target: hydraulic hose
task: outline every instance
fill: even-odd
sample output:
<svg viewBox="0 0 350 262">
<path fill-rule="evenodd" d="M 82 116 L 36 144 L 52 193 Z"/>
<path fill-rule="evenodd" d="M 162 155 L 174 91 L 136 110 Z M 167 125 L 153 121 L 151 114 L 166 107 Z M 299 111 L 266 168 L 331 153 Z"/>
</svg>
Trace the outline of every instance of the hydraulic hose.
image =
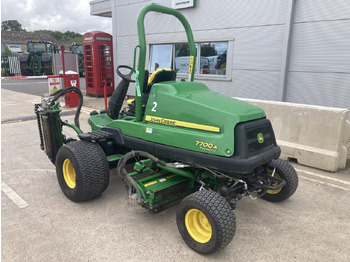
<svg viewBox="0 0 350 262">
<path fill-rule="evenodd" d="M 151 154 L 148 153 L 143 151 L 131 151 L 127 153 L 119 160 L 117 169 L 119 174 L 122 175 L 122 178 L 127 174 L 125 168 L 126 162 L 131 159 L 137 157 L 142 157 L 151 159 L 154 162 L 163 166 L 170 168 L 184 168 L 189 166 L 191 166 L 186 164 L 180 163 L 168 163 L 161 160 Z"/>
<path fill-rule="evenodd" d="M 83 96 L 79 88 L 71 86 L 67 88 L 59 90 L 53 94 L 53 98 L 50 103 L 49 106 L 52 106 L 57 99 L 63 95 L 68 93 L 70 92 L 74 92 L 78 94 L 79 98 L 79 102 L 78 107 L 75 114 L 74 120 L 74 124 L 79 128 L 80 128 L 79 120 L 79 116 L 83 103 Z"/>
<path fill-rule="evenodd" d="M 123 181 L 126 176 L 127 178 L 127 172 L 125 168 L 127 161 L 133 158 L 138 157 L 143 157 L 151 159 L 155 162 L 164 166 L 166 166 L 167 163 L 164 162 L 160 160 L 154 156 L 146 152 L 142 151 L 131 151 L 127 153 L 119 160 L 117 168 L 117 172 L 121 177 Z"/>
</svg>

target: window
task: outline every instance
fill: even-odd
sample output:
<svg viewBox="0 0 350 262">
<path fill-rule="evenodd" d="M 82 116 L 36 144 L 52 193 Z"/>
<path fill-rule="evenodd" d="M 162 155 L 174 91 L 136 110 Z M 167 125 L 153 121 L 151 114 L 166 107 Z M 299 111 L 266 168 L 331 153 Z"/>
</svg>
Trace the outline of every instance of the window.
<svg viewBox="0 0 350 262">
<path fill-rule="evenodd" d="M 187 74 L 188 72 L 190 60 L 190 52 L 189 45 L 186 43 L 180 43 L 174 45 L 175 49 L 174 48 L 175 54 L 174 53 L 175 60 L 173 69 L 178 73 L 180 73 Z M 197 73 L 197 67 L 195 67 L 195 73 Z M 198 58 L 197 60 L 196 58 L 196 66 L 197 64 Z M 197 45 L 196 43 L 196 48 L 198 51 Z"/>
<path fill-rule="evenodd" d="M 163 45 L 152 45 L 151 52 L 150 68 L 150 72 L 154 72 L 155 71 L 159 68 L 172 68 L 172 44 L 167 44 Z"/>
<path fill-rule="evenodd" d="M 208 43 L 201 43 L 200 46 L 200 56 L 201 54 L 200 64 L 201 74 L 206 74 L 225 75 L 226 73 L 226 68 L 227 46 L 227 42 L 210 42 Z"/>
<path fill-rule="evenodd" d="M 151 45 L 150 72 L 154 72 L 158 68 L 172 68 L 179 74 L 187 74 L 190 60 L 190 51 L 187 43 L 177 43 L 173 44 L 169 44 Z M 195 70 L 195 75 L 226 75 L 226 63 L 228 42 L 207 42 L 203 43 L 196 43 L 197 55 Z"/>
</svg>

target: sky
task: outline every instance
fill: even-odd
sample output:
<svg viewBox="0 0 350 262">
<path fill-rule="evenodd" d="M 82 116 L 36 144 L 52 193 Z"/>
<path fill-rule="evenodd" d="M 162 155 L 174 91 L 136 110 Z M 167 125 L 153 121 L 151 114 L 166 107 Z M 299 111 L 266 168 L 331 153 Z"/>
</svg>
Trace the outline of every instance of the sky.
<svg viewBox="0 0 350 262">
<path fill-rule="evenodd" d="M 54 1 L 50 0 L 1 0 L 1 21 L 16 20 L 28 31 L 43 30 L 61 31 L 62 32 L 71 31 L 82 34 L 91 31 L 103 31 L 112 34 L 112 19 L 108 18 L 90 15 L 90 0 L 58 0 Z"/>
</svg>

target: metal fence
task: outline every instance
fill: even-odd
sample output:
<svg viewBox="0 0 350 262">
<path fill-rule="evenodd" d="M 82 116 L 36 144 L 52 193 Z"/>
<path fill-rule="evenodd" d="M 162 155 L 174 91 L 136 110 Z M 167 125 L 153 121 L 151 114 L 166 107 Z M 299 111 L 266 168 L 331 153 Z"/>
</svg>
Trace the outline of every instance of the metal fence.
<svg viewBox="0 0 350 262">
<path fill-rule="evenodd" d="M 1 58 L 1 76 L 21 76 L 21 68 L 19 58 L 19 54 L 13 54 L 9 55 L 2 55 Z M 79 72 L 78 55 L 76 54 L 70 54 L 66 53 L 64 54 L 65 60 L 65 67 L 66 71 L 71 70 L 75 72 Z M 53 57 L 53 73 L 58 74 L 61 69 L 62 71 L 62 59 L 61 54 L 55 54 Z"/>
<path fill-rule="evenodd" d="M 5 56 L 1 56 L 1 76 L 21 76 L 21 72 L 20 65 L 19 57 L 17 54 L 13 54 L 11 55 Z"/>
</svg>

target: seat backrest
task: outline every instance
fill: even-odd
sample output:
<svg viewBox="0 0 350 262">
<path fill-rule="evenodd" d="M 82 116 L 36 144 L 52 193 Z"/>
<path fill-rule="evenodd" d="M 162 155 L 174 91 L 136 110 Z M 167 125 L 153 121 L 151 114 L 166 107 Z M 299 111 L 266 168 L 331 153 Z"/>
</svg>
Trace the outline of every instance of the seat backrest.
<svg viewBox="0 0 350 262">
<path fill-rule="evenodd" d="M 174 70 L 166 68 L 161 68 L 163 69 L 159 69 L 152 73 L 152 75 L 148 78 L 148 82 L 147 89 L 143 91 L 145 92 L 143 93 L 149 93 L 154 83 L 157 83 L 167 81 L 175 81 L 176 79 L 176 73 Z"/>
</svg>

